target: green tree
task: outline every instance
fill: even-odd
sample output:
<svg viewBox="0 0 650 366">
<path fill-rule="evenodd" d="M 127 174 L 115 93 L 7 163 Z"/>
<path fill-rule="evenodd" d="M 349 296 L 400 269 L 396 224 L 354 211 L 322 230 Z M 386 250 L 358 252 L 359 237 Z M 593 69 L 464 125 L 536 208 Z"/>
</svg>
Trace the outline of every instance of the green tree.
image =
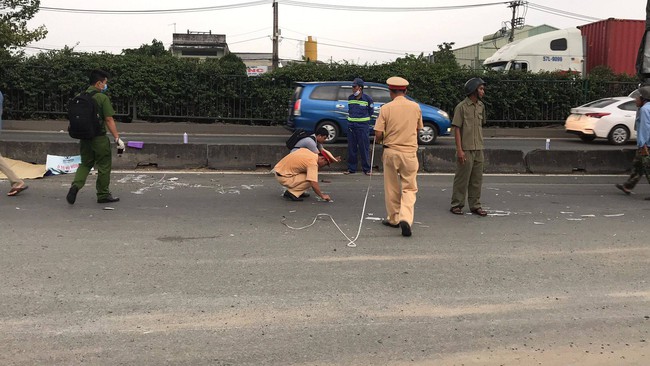
<svg viewBox="0 0 650 366">
<path fill-rule="evenodd" d="M 453 42 L 444 42 L 438 45 L 437 46 L 439 50 L 433 53 L 433 63 L 454 66 L 458 66 L 455 56 L 452 51 L 452 48 L 455 43 Z"/>
<path fill-rule="evenodd" d="M 38 11 L 40 6 L 40 0 L 0 0 L 0 53 L 7 50 L 15 49 L 18 47 L 22 47 L 32 42 L 43 39 L 46 35 L 47 31 L 44 24 L 30 31 L 27 26 L 27 21 L 33 18 Z"/>
<path fill-rule="evenodd" d="M 147 44 L 142 44 L 139 48 L 131 49 L 125 49 L 121 52 L 127 56 L 141 56 L 158 57 L 171 56 L 171 51 L 166 50 L 162 42 L 155 39 L 153 39 L 151 45 Z"/>
</svg>

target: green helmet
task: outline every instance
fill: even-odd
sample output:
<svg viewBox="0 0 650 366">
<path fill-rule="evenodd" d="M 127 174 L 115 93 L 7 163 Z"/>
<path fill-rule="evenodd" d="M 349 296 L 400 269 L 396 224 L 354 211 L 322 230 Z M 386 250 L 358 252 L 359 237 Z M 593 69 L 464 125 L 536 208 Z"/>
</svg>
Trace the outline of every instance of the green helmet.
<svg viewBox="0 0 650 366">
<path fill-rule="evenodd" d="M 486 85 L 485 81 L 480 78 L 476 77 L 471 79 L 470 79 L 466 82 L 464 86 L 464 90 L 466 95 L 470 95 L 476 91 L 480 85 Z"/>
</svg>

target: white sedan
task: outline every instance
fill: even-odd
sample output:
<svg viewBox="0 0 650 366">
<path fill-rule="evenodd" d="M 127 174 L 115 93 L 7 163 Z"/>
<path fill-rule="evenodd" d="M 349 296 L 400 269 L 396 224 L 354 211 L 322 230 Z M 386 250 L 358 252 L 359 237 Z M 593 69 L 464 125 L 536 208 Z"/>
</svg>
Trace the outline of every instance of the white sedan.
<svg viewBox="0 0 650 366">
<path fill-rule="evenodd" d="M 634 127 L 637 108 L 634 99 L 629 97 L 612 97 L 600 99 L 572 109 L 570 114 L 565 123 L 565 128 L 566 132 L 578 135 L 584 142 L 590 142 L 597 138 L 607 138 L 611 144 L 618 145 L 624 144 L 631 139 L 636 139 L 636 133 Z"/>
</svg>

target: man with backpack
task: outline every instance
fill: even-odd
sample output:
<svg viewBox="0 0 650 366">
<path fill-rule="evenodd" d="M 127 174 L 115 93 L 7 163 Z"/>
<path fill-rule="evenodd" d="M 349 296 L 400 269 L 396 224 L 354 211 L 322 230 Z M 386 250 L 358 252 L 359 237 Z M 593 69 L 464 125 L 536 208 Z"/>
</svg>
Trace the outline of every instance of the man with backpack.
<svg viewBox="0 0 650 366">
<path fill-rule="evenodd" d="M 110 203 L 119 201 L 119 198 L 113 196 L 109 189 L 112 164 L 112 153 L 109 139 L 106 135 L 107 129 L 113 137 L 119 152 L 124 150 L 124 142 L 120 139 L 113 116 L 115 112 L 108 97 L 104 93 L 107 89 L 108 73 L 101 70 L 93 70 L 89 76 L 90 85 L 86 91 L 74 98 L 69 107 L 70 128 L 69 132 L 72 137 L 80 139 L 80 147 L 81 163 L 78 168 L 71 186 L 66 197 L 68 204 L 74 204 L 79 190 L 85 185 L 89 173 L 93 166 L 97 167 L 98 173 L 96 185 L 98 203 Z"/>
<path fill-rule="evenodd" d="M 291 152 L 295 152 L 298 148 L 306 148 L 315 153 L 318 154 L 322 151 L 323 147 L 322 145 L 326 140 L 328 135 L 328 131 L 323 127 L 321 127 L 313 134 L 302 138 L 298 140 L 291 150 Z"/>
</svg>

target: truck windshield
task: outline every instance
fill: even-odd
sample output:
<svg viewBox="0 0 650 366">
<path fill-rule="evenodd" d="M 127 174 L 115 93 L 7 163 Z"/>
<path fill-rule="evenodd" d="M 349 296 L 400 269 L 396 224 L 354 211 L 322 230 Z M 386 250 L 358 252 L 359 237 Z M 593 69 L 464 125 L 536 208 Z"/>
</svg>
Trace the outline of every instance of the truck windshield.
<svg viewBox="0 0 650 366">
<path fill-rule="evenodd" d="M 485 66 L 486 68 L 491 70 L 501 72 L 499 71 L 504 71 L 508 63 L 509 62 L 505 61 L 503 62 L 498 62 L 487 64 Z"/>
</svg>

